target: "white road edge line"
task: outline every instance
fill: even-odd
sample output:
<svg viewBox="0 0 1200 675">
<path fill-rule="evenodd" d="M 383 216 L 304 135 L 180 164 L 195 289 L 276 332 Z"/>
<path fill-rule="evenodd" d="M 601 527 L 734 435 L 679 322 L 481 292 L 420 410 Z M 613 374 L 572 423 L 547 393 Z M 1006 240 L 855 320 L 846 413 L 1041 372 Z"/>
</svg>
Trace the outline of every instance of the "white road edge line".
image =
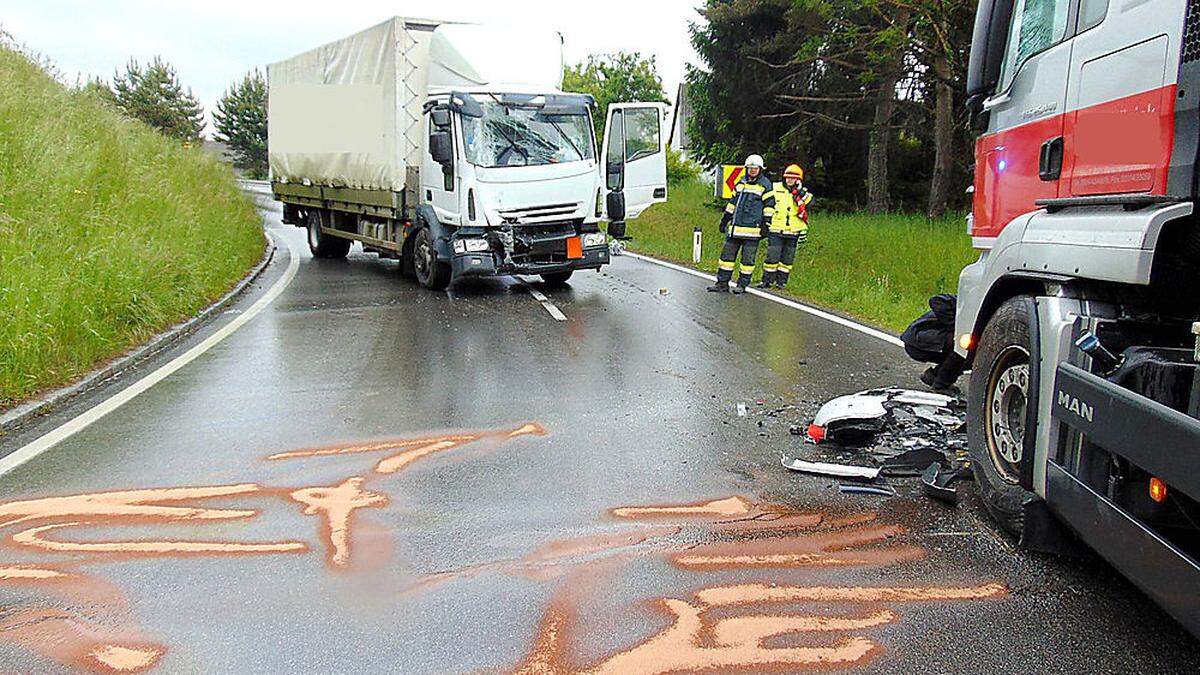
<svg viewBox="0 0 1200 675">
<path fill-rule="evenodd" d="M 567 318 L 555 304 L 546 296 L 526 282 L 523 282 L 529 292 L 546 310 L 552 317 L 558 321 L 566 321 Z"/>
<path fill-rule="evenodd" d="M 902 341 L 897 337 L 871 327 L 817 308 L 756 289 L 750 287 L 749 293 L 756 296 L 809 314 L 869 336 L 873 337 L 896 346 L 903 346 Z M 715 276 L 691 268 L 624 250 L 621 255 L 661 266 L 711 281 L 716 281 Z"/>
<path fill-rule="evenodd" d="M 281 239 L 289 254 L 289 264 L 282 277 L 261 297 L 249 308 L 203 341 L 114 395 L 12 453 L 0 459 L 0 475 L 4 475 L 50 449 L 114 411 L 182 368 L 219 343 L 259 314 L 279 296 L 291 282 L 296 275 L 299 263 L 297 252 L 285 238 L 276 238 L 277 242 Z"/>
</svg>

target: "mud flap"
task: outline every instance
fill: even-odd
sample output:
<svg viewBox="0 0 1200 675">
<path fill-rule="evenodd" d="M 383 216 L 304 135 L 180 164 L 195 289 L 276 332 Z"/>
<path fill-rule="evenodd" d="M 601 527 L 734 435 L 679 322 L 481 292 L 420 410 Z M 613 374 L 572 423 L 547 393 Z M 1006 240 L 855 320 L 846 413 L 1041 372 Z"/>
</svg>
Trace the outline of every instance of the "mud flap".
<svg viewBox="0 0 1200 675">
<path fill-rule="evenodd" d="M 1026 550 L 1078 559 L 1088 558 L 1091 554 L 1090 549 L 1077 539 L 1074 533 L 1059 520 L 1051 511 L 1044 500 L 1033 498 L 1023 504 L 1023 528 L 1019 541 L 1019 546 Z"/>
</svg>

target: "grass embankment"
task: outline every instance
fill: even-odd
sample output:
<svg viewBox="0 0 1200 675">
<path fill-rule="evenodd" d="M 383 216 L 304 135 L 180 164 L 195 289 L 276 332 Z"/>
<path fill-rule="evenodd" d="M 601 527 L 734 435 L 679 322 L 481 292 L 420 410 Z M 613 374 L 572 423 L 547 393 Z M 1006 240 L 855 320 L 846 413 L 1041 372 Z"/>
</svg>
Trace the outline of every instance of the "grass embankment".
<svg viewBox="0 0 1200 675">
<path fill-rule="evenodd" d="M 799 249 L 786 294 L 854 317 L 897 333 L 928 309 L 927 300 L 931 295 L 944 292 L 955 293 L 960 270 L 978 256 L 971 248 L 961 216 L 931 222 L 920 215 L 900 215 L 822 214 L 818 195 L 811 215 L 808 243 Z M 724 236 L 717 231 L 722 211 L 713 205 L 712 187 L 696 181 L 672 187 L 668 203 L 654 206 L 627 227 L 633 238 L 629 249 L 691 266 L 693 228 L 698 223 L 703 229 L 703 259 L 698 267 L 714 274 Z M 761 277 L 761 262 L 767 246 L 761 243 L 756 283 Z"/>
<path fill-rule="evenodd" d="M 230 169 L 115 112 L 91 95 L 64 87 L 16 52 L 0 48 L 0 408 L 8 407 L 44 389 L 65 384 L 204 308 L 234 285 L 262 256 L 263 236 L 257 211 L 239 192 Z"/>
</svg>

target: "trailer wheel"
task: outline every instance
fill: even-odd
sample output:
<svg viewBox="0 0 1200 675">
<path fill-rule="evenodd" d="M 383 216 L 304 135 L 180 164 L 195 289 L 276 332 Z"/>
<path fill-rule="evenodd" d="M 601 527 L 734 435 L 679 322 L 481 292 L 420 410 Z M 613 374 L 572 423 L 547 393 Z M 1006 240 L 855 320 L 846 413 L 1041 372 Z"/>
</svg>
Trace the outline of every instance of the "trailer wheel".
<svg viewBox="0 0 1200 675">
<path fill-rule="evenodd" d="M 451 271 L 448 264 L 438 260 L 436 248 L 428 228 L 423 228 L 418 231 L 413 249 L 413 268 L 417 281 L 428 289 L 435 290 L 443 290 L 449 285 Z"/>
<path fill-rule="evenodd" d="M 562 272 L 541 274 L 540 276 L 545 285 L 553 287 L 561 286 L 567 283 L 573 274 L 573 270 Z"/>
<path fill-rule="evenodd" d="M 1037 353 L 1034 342 L 1036 315 L 1032 297 L 1020 296 L 1006 301 L 990 318 L 979 339 L 969 386 L 968 429 L 970 458 L 981 496 L 988 510 L 1004 529 L 1019 537 L 1023 527 L 1025 502 L 1033 496 L 1019 484 L 1023 469 L 1033 459 L 1035 428 L 1028 423 L 1036 413 L 1038 396 L 1030 377 L 1031 354 Z"/>
<path fill-rule="evenodd" d="M 324 211 L 314 209 L 307 211 L 305 221 L 307 230 L 309 247 L 314 257 L 325 259 L 340 259 L 346 257 L 352 245 L 351 240 L 327 235 L 321 232 L 321 227 L 327 217 Z"/>
</svg>

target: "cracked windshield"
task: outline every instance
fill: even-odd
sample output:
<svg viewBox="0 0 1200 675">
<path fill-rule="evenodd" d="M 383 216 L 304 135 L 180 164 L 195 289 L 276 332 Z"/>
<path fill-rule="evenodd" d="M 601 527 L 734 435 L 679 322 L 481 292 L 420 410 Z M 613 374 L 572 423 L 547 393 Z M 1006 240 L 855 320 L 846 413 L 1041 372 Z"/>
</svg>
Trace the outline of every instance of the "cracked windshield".
<svg viewBox="0 0 1200 675">
<path fill-rule="evenodd" d="M 590 160 L 595 157 L 589 118 L 583 115 L 545 115 L 537 108 L 521 108 L 492 103 L 483 103 L 484 116 L 480 118 L 463 116 L 463 135 L 467 159 L 474 165 L 484 167 L 532 166 Z"/>
</svg>

